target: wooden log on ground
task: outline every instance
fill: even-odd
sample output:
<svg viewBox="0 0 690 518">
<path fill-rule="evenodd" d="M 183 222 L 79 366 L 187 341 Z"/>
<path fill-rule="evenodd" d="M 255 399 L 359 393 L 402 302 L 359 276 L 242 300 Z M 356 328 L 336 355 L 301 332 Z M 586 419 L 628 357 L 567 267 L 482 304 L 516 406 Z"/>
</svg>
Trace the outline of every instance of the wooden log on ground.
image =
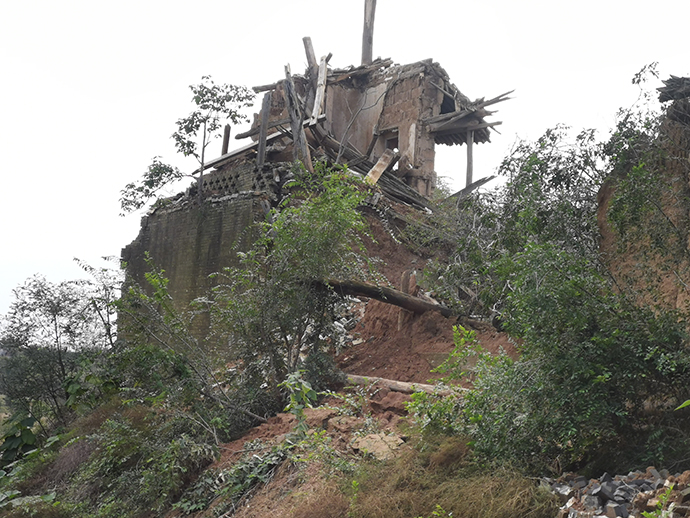
<svg viewBox="0 0 690 518">
<path fill-rule="evenodd" d="M 410 394 L 417 392 L 436 393 L 443 396 L 447 396 L 454 393 L 450 390 L 441 390 L 437 391 L 434 385 L 415 383 L 404 382 L 376 377 L 370 377 L 351 374 L 347 374 L 348 382 L 358 385 L 366 386 L 375 385 L 379 385 L 387 388 L 392 391 Z M 469 390 L 458 386 L 456 390 L 463 391 Z"/>
</svg>

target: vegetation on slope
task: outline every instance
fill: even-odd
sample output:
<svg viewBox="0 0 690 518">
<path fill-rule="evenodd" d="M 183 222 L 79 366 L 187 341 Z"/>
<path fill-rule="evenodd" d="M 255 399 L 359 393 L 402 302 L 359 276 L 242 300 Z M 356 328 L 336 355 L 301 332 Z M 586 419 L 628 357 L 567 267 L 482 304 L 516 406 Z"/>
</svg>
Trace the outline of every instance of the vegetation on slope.
<svg viewBox="0 0 690 518">
<path fill-rule="evenodd" d="M 12 414 L 4 425 L 0 477 L 0 513 L 9 516 L 139 517 L 191 512 L 229 515 L 256 485 L 284 472 L 304 481 L 329 475 L 334 481 L 294 495 L 302 516 L 508 516 L 520 508 L 536 517 L 554 515 L 553 501 L 523 475 L 577 469 L 594 472 L 653 464 L 679 470 L 690 457 L 688 409 L 673 410 L 689 397 L 688 310 L 682 296 L 669 303 L 668 278 L 679 294 L 688 284 L 687 168 L 686 122 L 660 123 L 659 114 L 625 110 L 611 136 L 600 143 L 593 132 L 581 132 L 571 144 L 563 127 L 550 130 L 535 143 L 520 143 L 500 167 L 508 182 L 497 192 L 476 194 L 436 208 L 433 215 L 407 226 L 407 240 L 416 246 L 444 249 L 444 258 L 427 268 L 425 283 L 442 299 L 466 315 L 490 318 L 517 339 L 521 355 L 517 360 L 481 353 L 470 330 L 456 328 L 456 350 L 442 367 L 450 384 L 465 378 L 469 358 L 474 357 L 473 389 L 462 396 L 416 395 L 410 407 L 423 433 L 416 446 L 397 460 L 382 462 L 356 458 L 330 444 L 332 438 L 305 430 L 304 409 L 312 404 L 314 393 L 342 380 L 328 352 L 337 329 L 333 320 L 341 300 L 318 279 L 373 276 L 360 236 L 367 228 L 357 208 L 366 195 L 364 189 L 339 168 L 318 167 L 315 177 L 298 170 L 294 194 L 259 227 L 256 245 L 242 257 L 242 268 L 219 273 L 218 287 L 183 314 L 173 310 L 164 272 L 151 269 L 148 288 L 130 286 L 117 298 L 118 282 L 106 272 L 90 269 L 94 282 L 54 285 L 37 277 L 21 287 L 0 332 L 3 351 L 1 387 Z M 247 457 L 221 473 L 204 469 L 219 456 L 219 446 L 287 406 L 300 425 L 288 441 L 276 446 L 245 444 Z M 211 331 L 204 340 L 190 333 L 190 322 L 201 313 L 210 315 Z M 597 195 L 612 191 L 607 207 L 611 218 L 602 217 Z M 602 255 L 601 232 L 611 232 L 615 246 Z M 365 424 L 373 422 L 361 403 L 354 411 Z M 652 267 L 661 279 L 638 275 Z M 119 329 L 111 321 L 116 310 L 120 317 Z"/>
</svg>

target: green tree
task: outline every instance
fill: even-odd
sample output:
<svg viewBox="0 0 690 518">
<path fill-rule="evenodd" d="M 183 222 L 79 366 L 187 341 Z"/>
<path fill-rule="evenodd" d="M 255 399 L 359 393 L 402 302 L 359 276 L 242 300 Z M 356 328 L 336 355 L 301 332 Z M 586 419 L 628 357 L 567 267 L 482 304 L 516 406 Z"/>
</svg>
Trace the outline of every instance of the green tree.
<svg viewBox="0 0 690 518">
<path fill-rule="evenodd" d="M 92 287 L 87 281 L 70 281 L 54 284 L 39 276 L 34 276 L 13 291 L 15 299 L 4 319 L 0 337 L 0 343 L 5 355 L 2 359 L 2 369 L 0 373 L 0 391 L 9 397 L 10 404 L 15 411 L 26 412 L 38 418 L 48 409 L 50 415 L 64 422 L 66 415 L 65 403 L 69 395 L 66 391 L 65 382 L 78 370 L 80 357 L 100 351 L 111 346 L 114 339 L 114 329 L 106 325 L 110 310 L 104 300 L 93 297 Z"/>
<path fill-rule="evenodd" d="M 206 149 L 214 138 L 220 137 L 220 130 L 226 121 L 236 124 L 248 118 L 240 110 L 252 105 L 254 94 L 245 87 L 228 84 L 217 84 L 208 76 L 203 76 L 201 83 L 189 87 L 193 94 L 192 100 L 196 108 L 187 116 L 176 121 L 177 129 L 172 135 L 177 151 L 186 156 L 193 156 L 198 162 L 197 191 L 200 204 L 203 199 L 203 177 L 206 164 Z M 172 182 L 194 174 L 189 175 L 182 172 L 178 168 L 162 162 L 160 157 L 155 157 L 140 181 L 128 184 L 121 192 L 120 202 L 123 213 L 131 212 L 140 208 L 163 188 Z"/>
<path fill-rule="evenodd" d="M 373 275 L 360 238 L 367 228 L 364 218 L 357 209 L 366 196 L 366 189 L 343 169 L 329 169 L 323 164 L 317 164 L 313 175 L 303 169 L 298 170 L 292 193 L 282 206 L 271 214 L 271 218 L 260 226 L 258 238 L 251 250 L 241 255 L 241 267 L 227 269 L 219 276 L 211 307 L 215 328 L 243 362 L 248 372 L 259 372 L 276 398 L 280 398 L 278 386 L 289 374 L 304 368 L 308 380 L 319 390 L 334 373 L 332 362 L 327 355 L 328 342 L 335 333 L 333 325 L 336 310 L 341 298 L 327 283 L 328 279 L 353 279 Z"/>
</svg>

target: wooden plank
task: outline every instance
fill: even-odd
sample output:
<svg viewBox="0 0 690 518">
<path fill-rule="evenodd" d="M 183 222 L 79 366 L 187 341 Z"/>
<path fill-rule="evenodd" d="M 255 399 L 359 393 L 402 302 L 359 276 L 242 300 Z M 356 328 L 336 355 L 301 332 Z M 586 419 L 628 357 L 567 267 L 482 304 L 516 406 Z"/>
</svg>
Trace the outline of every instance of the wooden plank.
<svg viewBox="0 0 690 518">
<path fill-rule="evenodd" d="M 303 127 L 303 116 L 291 74 L 289 65 L 285 65 L 285 89 L 288 112 L 290 117 L 290 123 L 293 136 L 293 151 L 294 159 L 302 162 L 302 163 L 307 170 L 313 173 L 313 167 L 311 162 L 311 158 Z"/>
<path fill-rule="evenodd" d="M 260 130 L 258 144 L 257 167 L 260 169 L 264 164 L 266 152 L 266 144 L 269 121 L 272 96 L 272 91 L 268 91 L 264 96 L 262 104 Z"/>
<path fill-rule="evenodd" d="M 226 124 L 224 128 L 223 142 L 222 145 L 221 155 L 227 154 L 229 146 L 230 134 L 231 128 L 229 124 Z"/>
<path fill-rule="evenodd" d="M 315 124 L 318 118 L 321 114 L 322 106 L 325 97 L 327 65 L 326 57 L 325 56 L 321 58 L 321 60 L 319 67 L 316 89 L 316 93 L 312 113 L 310 120 L 310 124 Z"/>
<path fill-rule="evenodd" d="M 373 55 L 373 38 L 374 24 L 376 4 L 376 0 L 365 0 L 364 23 L 362 42 L 362 64 L 367 65 L 372 63 Z"/>
<path fill-rule="evenodd" d="M 386 149 L 373 168 L 369 171 L 364 180 L 368 184 L 372 185 L 376 184 L 383 173 L 391 168 L 400 158 L 399 154 L 390 149 Z"/>
</svg>

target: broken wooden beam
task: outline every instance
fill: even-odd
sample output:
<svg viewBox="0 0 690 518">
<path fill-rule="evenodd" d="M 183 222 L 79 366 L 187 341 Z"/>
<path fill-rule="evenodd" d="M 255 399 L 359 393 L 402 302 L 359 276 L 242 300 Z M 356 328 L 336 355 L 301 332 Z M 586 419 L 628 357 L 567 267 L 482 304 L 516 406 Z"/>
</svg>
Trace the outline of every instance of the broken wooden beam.
<svg viewBox="0 0 690 518">
<path fill-rule="evenodd" d="M 303 113 L 297 95 L 291 74 L 289 65 L 285 65 L 285 94 L 292 133 L 294 159 L 300 161 L 309 172 L 313 173 L 313 166 L 311 160 L 311 155 L 307 143 L 303 125 Z"/>
<path fill-rule="evenodd" d="M 321 114 L 322 106 L 325 97 L 327 65 L 326 57 L 324 55 L 321 60 L 318 70 L 318 76 L 316 84 L 316 91 L 312 113 L 310 120 L 310 124 L 315 124 L 320 114 Z"/>
<path fill-rule="evenodd" d="M 229 124 L 224 125 L 224 131 L 223 138 L 221 154 L 222 155 L 226 154 L 228 152 L 230 136 L 231 128 Z"/>
<path fill-rule="evenodd" d="M 428 311 L 435 311 L 440 313 L 447 318 L 459 315 L 453 310 L 443 305 L 430 303 L 392 288 L 367 283 L 359 281 L 347 280 L 327 279 L 322 283 L 332 288 L 341 295 L 364 296 L 378 300 L 385 303 L 395 305 L 407 309 L 416 313 L 424 313 Z"/>
<path fill-rule="evenodd" d="M 318 63 L 317 63 L 313 47 L 312 42 L 310 37 L 304 37 L 303 42 L 307 59 L 308 65 L 308 71 L 314 75 L 318 69 Z"/>
<path fill-rule="evenodd" d="M 235 139 L 242 139 L 256 135 L 260 132 L 261 128 L 258 126 L 245 132 L 236 135 Z M 282 126 L 286 125 L 290 123 L 289 117 L 284 119 L 280 119 L 269 123 L 266 129 L 270 130 Z M 323 114 L 318 117 L 316 122 L 323 122 L 327 117 Z M 305 127 L 312 124 L 311 120 L 306 120 L 303 124 Z"/>
<path fill-rule="evenodd" d="M 277 87 L 278 83 L 276 82 L 277 83 L 273 83 L 265 85 L 256 86 L 252 87 L 252 90 L 256 93 L 260 93 L 266 91 L 273 90 Z"/>
<path fill-rule="evenodd" d="M 368 184 L 372 185 L 376 184 L 383 173 L 391 168 L 400 158 L 399 154 L 390 149 L 386 149 L 373 168 L 370 169 L 364 180 Z"/>
<path fill-rule="evenodd" d="M 457 387 L 453 390 L 443 389 L 439 389 L 434 385 L 416 383 L 412 383 L 386 379 L 378 377 L 347 374 L 348 382 L 357 385 L 368 387 L 368 386 L 377 385 L 387 388 L 392 391 L 408 394 L 412 394 L 416 392 L 425 392 L 431 394 L 437 394 L 441 396 L 448 396 L 456 393 L 460 391 L 467 391 L 468 389 L 461 387 Z"/>
</svg>

